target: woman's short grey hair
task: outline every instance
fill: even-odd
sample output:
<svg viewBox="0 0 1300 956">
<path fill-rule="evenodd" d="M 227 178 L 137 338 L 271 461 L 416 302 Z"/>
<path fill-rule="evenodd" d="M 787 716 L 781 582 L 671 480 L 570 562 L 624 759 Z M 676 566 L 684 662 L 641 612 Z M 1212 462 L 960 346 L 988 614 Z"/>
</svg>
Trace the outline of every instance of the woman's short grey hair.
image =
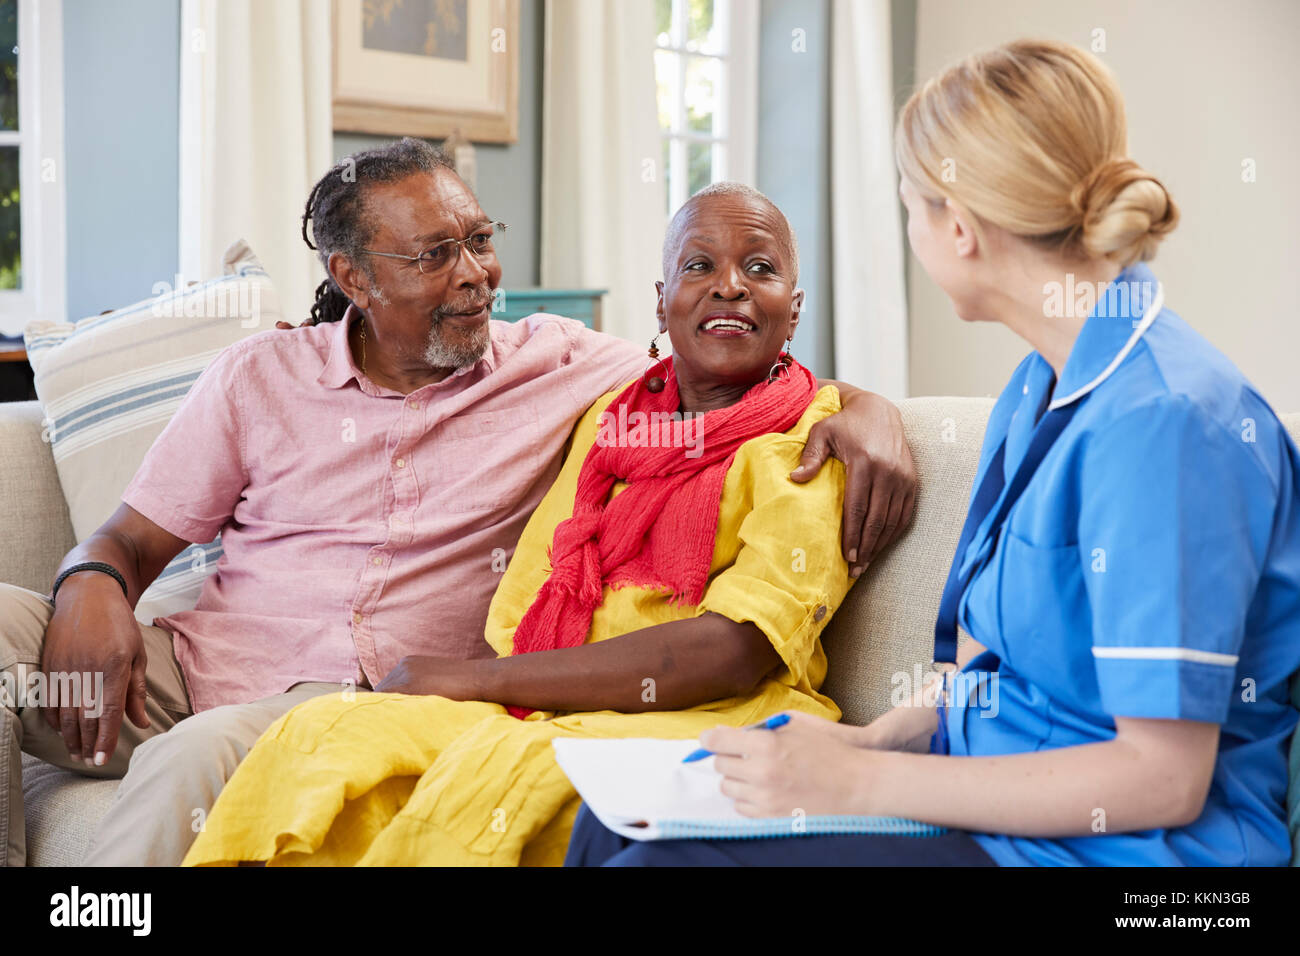
<svg viewBox="0 0 1300 956">
<path fill-rule="evenodd" d="M 797 242 L 795 234 L 786 217 L 779 207 L 760 191 L 742 183 L 725 181 L 712 184 L 695 193 L 679 208 L 668 225 L 663 246 L 663 271 L 666 278 L 681 241 L 687 218 L 687 213 L 701 201 L 716 197 L 740 199 L 753 204 L 764 206 L 773 212 L 782 227 L 784 235 L 780 236 L 786 255 L 790 258 L 795 285 L 798 281 L 799 267 Z"/>
</svg>

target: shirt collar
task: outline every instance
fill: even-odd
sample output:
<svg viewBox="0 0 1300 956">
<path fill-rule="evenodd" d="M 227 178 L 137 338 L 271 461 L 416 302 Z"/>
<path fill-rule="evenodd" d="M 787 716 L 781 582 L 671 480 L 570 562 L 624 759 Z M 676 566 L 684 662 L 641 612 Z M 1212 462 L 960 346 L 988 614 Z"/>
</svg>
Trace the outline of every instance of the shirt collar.
<svg viewBox="0 0 1300 956">
<path fill-rule="evenodd" d="M 329 388 L 342 388 L 354 379 L 365 391 L 367 382 L 371 388 L 379 388 L 365 378 L 354 362 L 349 339 L 350 326 L 361 314 L 351 302 L 343 317 L 336 324 L 337 328 L 333 330 L 328 358 L 322 371 L 317 380 L 319 384 Z M 493 338 L 481 359 L 475 364 L 458 369 L 441 382 L 426 387 L 436 387 L 480 368 L 489 373 L 495 370 L 495 341 Z"/>
<path fill-rule="evenodd" d="M 1163 290 L 1150 269 L 1143 263 L 1137 263 L 1124 270 L 1100 292 L 1096 305 L 1077 337 L 1066 363 L 1049 409 L 1056 409 L 1078 400 L 1100 385 L 1116 370 L 1152 324 L 1163 305 Z M 1070 306 L 1073 291 L 1067 287 L 1065 305 Z"/>
<path fill-rule="evenodd" d="M 329 388 L 341 388 L 354 379 L 360 384 L 361 373 L 356 367 L 351 352 L 349 338 L 349 328 L 357 314 L 355 306 L 350 303 L 344 315 L 337 323 L 331 337 L 329 354 L 323 370 L 317 380 L 319 384 Z"/>
</svg>

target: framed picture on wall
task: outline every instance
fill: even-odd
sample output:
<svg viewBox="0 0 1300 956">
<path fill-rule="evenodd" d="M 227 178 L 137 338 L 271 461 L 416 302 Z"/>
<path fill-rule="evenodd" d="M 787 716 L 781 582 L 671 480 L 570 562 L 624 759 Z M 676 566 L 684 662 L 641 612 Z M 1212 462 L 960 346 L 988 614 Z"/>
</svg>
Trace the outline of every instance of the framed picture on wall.
<svg viewBox="0 0 1300 956">
<path fill-rule="evenodd" d="M 457 129 L 472 142 L 514 143 L 518 136 L 519 0 L 334 0 L 333 125 L 335 131 L 442 138 Z"/>
</svg>

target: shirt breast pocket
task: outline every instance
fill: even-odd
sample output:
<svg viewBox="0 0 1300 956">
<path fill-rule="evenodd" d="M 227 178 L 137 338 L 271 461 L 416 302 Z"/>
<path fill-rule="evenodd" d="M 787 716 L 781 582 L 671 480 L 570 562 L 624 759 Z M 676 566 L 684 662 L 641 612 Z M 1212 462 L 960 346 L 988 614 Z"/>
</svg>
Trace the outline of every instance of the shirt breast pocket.
<svg viewBox="0 0 1300 956">
<path fill-rule="evenodd" d="M 461 414 L 442 423 L 435 438 L 436 446 L 438 486 L 435 490 L 440 508 L 453 513 L 480 512 L 511 508 L 520 502 L 541 476 L 543 438 L 538 413 L 530 406 L 518 406 L 497 411 Z"/>
<path fill-rule="evenodd" d="M 1007 529 L 1003 532 L 999 550 L 999 587 L 998 591 L 1000 635 L 1005 646 L 1004 658 L 1020 673 L 1044 689 L 1067 700 L 1095 697 L 1096 677 L 1092 654 L 1091 614 L 1084 577 L 1094 571 L 1084 565 L 1078 544 L 1051 546 L 1035 545 Z"/>
</svg>

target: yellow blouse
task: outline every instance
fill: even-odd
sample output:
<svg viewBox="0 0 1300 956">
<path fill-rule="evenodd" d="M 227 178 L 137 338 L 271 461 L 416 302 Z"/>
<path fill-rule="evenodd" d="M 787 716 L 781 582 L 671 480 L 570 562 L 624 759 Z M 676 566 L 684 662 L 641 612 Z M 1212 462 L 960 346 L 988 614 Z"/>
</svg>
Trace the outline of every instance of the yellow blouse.
<svg viewBox="0 0 1300 956">
<path fill-rule="evenodd" d="M 709 582 L 700 606 L 675 606 L 661 593 L 631 587 L 605 590 L 602 604 L 594 613 L 589 642 L 712 611 L 739 622 L 754 622 L 768 637 L 784 662 L 747 695 L 709 702 L 682 711 L 535 714 L 520 722 L 495 703 L 387 693 L 332 694 L 299 705 L 270 727 L 250 752 L 220 796 L 186 860 L 186 865 L 228 865 L 241 860 L 266 860 L 270 865 L 561 864 L 580 799 L 555 761 L 551 742 L 558 736 L 691 738 L 720 723 L 741 726 L 790 709 L 838 720 L 840 710 L 818 691 L 828 667 L 819 636 L 852 584 L 839 549 L 844 466 L 833 460 L 805 485 L 791 482 L 812 424 L 840 410 L 838 390 L 827 386 L 788 433 L 759 436 L 741 446 L 725 479 Z M 501 656 L 511 653 L 514 630 L 549 574 L 548 551 L 557 524 L 571 515 L 579 470 L 596 437 L 598 417 L 617 392 L 599 400 L 576 427 L 562 472 L 527 525 L 490 608 L 486 637 Z"/>
<path fill-rule="evenodd" d="M 725 478 L 708 585 L 700 606 L 681 606 L 669 602 L 662 593 L 635 588 L 605 589 L 601 605 L 595 611 L 588 643 L 712 611 L 737 622 L 752 622 L 768 636 L 786 666 L 772 673 L 759 688 L 776 711 L 790 706 L 808 710 L 808 697 L 820 705 L 822 716 L 839 719 L 837 705 L 818 692 L 828 665 L 818 637 L 852 584 L 839 546 L 844 480 L 843 463 L 833 460 L 808 484 L 797 484 L 787 477 L 798 466 L 812 425 L 841 409 L 837 388 L 822 388 L 799 422 L 786 433 L 764 435 L 742 444 Z M 572 515 L 580 469 L 596 438 L 600 414 L 621 393 L 621 388 L 600 398 L 576 427 L 561 473 L 530 519 L 491 603 L 485 637 L 500 657 L 512 654 L 514 631 L 550 574 L 548 551 L 558 524 Z M 739 704 L 740 697 L 698 705 L 695 710 L 715 711 Z M 612 493 L 617 494 L 627 486 L 619 482 Z"/>
</svg>

